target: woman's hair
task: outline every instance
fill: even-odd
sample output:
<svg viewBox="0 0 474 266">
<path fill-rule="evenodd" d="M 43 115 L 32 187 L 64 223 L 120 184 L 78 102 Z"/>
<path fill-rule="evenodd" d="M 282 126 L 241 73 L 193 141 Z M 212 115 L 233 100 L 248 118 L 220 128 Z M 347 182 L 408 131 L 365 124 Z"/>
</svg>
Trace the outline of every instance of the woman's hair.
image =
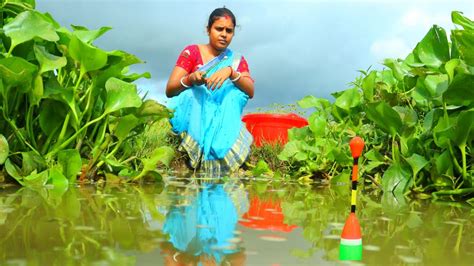
<svg viewBox="0 0 474 266">
<path fill-rule="evenodd" d="M 234 29 L 236 26 L 236 19 L 234 15 L 230 10 L 225 7 L 221 7 L 223 8 L 218 8 L 216 9 L 210 14 L 207 27 L 208 27 L 208 31 L 210 29 L 213 23 L 221 17 L 226 17 L 226 16 L 230 17 L 234 25 Z"/>
</svg>

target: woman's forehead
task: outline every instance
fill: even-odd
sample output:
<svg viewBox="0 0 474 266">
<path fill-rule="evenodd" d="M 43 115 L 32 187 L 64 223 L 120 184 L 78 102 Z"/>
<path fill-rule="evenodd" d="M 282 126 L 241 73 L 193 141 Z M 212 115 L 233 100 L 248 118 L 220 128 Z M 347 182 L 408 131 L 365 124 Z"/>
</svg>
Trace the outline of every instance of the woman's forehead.
<svg viewBox="0 0 474 266">
<path fill-rule="evenodd" d="M 224 26 L 230 27 L 234 27 L 234 25 L 231 18 L 228 16 L 224 16 L 220 17 L 214 21 L 213 25 L 225 27 Z"/>
</svg>

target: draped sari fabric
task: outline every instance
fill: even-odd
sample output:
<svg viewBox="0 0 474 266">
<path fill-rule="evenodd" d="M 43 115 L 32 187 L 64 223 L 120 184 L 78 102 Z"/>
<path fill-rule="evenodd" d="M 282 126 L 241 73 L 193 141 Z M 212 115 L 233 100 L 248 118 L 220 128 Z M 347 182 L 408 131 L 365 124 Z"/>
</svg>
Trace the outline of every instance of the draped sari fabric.
<svg viewBox="0 0 474 266">
<path fill-rule="evenodd" d="M 212 91 L 205 85 L 193 86 L 172 99 L 169 106 L 175 112 L 171 122 L 173 131 L 181 136 L 182 140 L 180 148 L 188 153 L 191 165 L 194 169 L 199 168 L 211 174 L 219 176 L 238 169 L 250 153 L 250 145 L 253 139 L 241 121 L 242 111 L 248 100 L 248 95 L 235 86 L 231 80 L 227 79 L 220 88 Z M 208 77 L 220 69 L 231 66 L 235 71 L 239 65 L 241 56 L 226 48 L 220 55 L 198 69 L 198 71 L 205 71 Z"/>
</svg>

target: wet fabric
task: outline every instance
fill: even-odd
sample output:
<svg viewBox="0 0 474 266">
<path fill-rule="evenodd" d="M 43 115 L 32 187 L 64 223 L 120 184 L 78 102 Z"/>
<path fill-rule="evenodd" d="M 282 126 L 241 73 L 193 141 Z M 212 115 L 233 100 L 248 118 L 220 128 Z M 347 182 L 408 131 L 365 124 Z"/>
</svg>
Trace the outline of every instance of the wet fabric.
<svg viewBox="0 0 474 266">
<path fill-rule="evenodd" d="M 227 79 L 219 89 L 212 91 L 208 89 L 206 85 L 194 86 L 184 91 L 170 101 L 169 107 L 174 110 L 174 115 L 171 121 L 173 131 L 181 136 L 182 140 L 180 148 L 188 153 L 192 168 L 199 168 L 218 176 L 238 169 L 249 155 L 252 137 L 241 120 L 242 111 L 248 100 L 248 95 L 243 92 Z M 223 53 L 198 69 L 200 71 L 207 71 L 208 77 L 220 69 L 231 66 L 235 70 L 239 64 L 241 56 L 232 52 L 230 49 L 226 49 Z"/>
</svg>

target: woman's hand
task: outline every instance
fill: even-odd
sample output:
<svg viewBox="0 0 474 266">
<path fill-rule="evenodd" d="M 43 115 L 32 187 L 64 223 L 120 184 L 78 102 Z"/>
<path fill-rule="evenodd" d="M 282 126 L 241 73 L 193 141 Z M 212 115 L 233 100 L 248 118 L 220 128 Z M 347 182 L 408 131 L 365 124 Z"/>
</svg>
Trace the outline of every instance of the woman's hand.
<svg viewBox="0 0 474 266">
<path fill-rule="evenodd" d="M 219 89 L 227 78 L 229 78 L 232 72 L 232 70 L 230 67 L 226 67 L 217 71 L 208 78 L 207 77 L 206 82 L 208 89 L 212 90 Z"/>
<path fill-rule="evenodd" d="M 192 73 L 191 73 L 188 78 L 192 85 L 198 85 L 198 86 L 206 83 L 206 79 L 202 76 L 206 73 L 202 71 L 196 71 Z"/>
</svg>

